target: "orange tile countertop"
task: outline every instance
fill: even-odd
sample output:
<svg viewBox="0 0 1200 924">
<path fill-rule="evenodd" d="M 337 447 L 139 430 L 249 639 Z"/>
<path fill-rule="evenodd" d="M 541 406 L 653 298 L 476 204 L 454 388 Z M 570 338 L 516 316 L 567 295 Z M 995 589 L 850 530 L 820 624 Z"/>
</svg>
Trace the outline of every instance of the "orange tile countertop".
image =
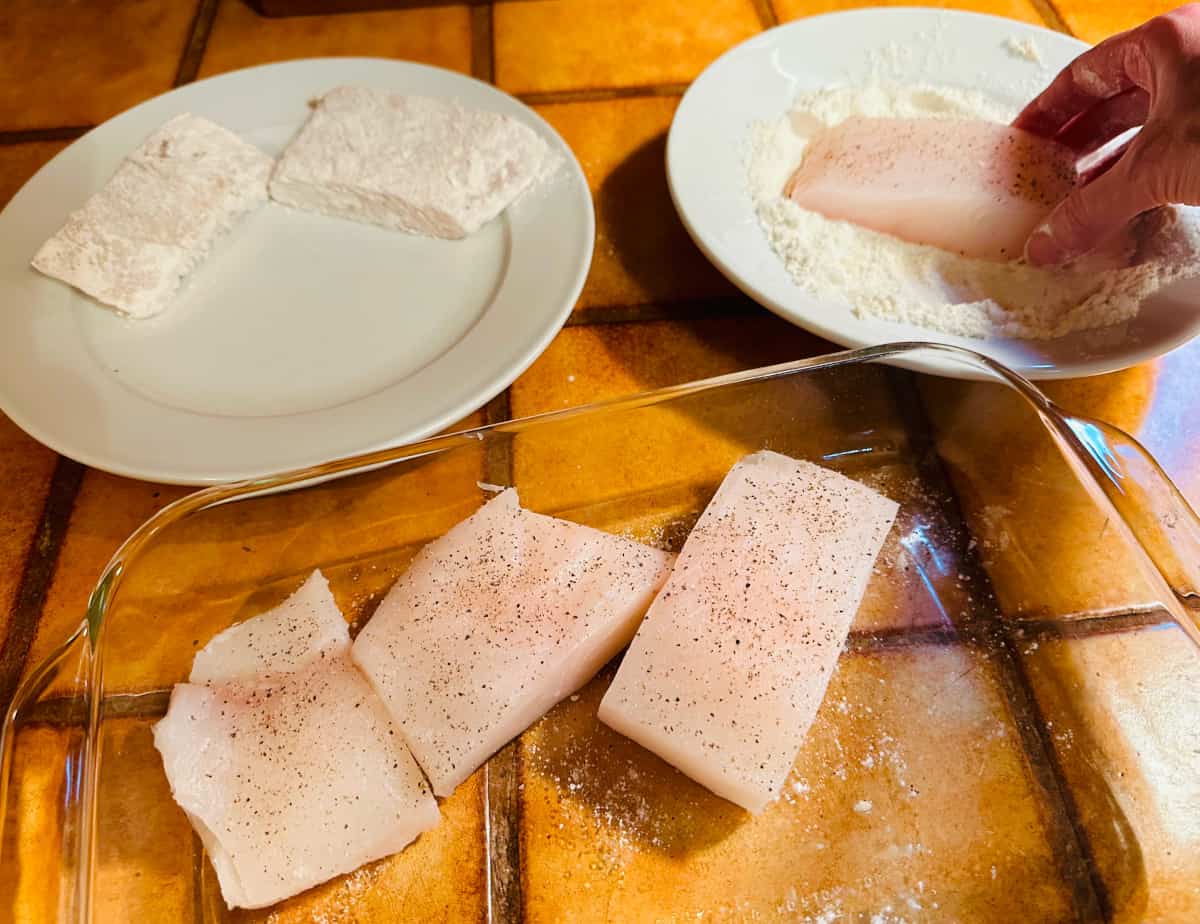
<svg viewBox="0 0 1200 924">
<path fill-rule="evenodd" d="M 831 346 L 780 321 L 736 292 L 694 248 L 670 205 L 663 165 L 666 132 L 683 89 L 719 53 L 765 28 L 797 17 L 869 5 L 851 0 L 636 0 L 529 0 L 279 19 L 262 18 L 241 0 L 5 0 L 0 15 L 0 206 L 50 157 L 86 129 L 153 95 L 200 77 L 270 61 L 330 54 L 405 58 L 473 74 L 530 103 L 557 128 L 580 158 L 596 203 L 598 237 L 590 275 L 570 321 L 538 361 L 472 422 L 522 415 L 831 350 Z M 118 544 L 141 522 L 185 490 L 114 477 L 54 455 L 0 415 L 0 704 L 6 704 L 22 676 L 78 623 L 93 584 Z M 1111 761 L 1133 760 L 1144 736 L 1136 721 L 1187 727 L 1193 756 L 1200 738 L 1200 718 L 1180 714 L 1179 697 L 1200 688 L 1200 668 L 1158 657 L 1161 635 L 1131 620 L 1125 630 L 1045 644 L 1029 674 L 1036 695 L 1042 672 L 1067 656 L 1096 669 L 1080 675 L 1096 735 L 1113 743 Z M 1024 545 L 990 571 L 1000 607 L 1015 618 L 1139 612 L 1139 589 L 1096 546 L 1093 523 L 1072 521 L 1070 496 L 1061 508 L 1008 528 Z M 1156 362 L 1097 378 L 1048 384 L 1046 391 L 1070 411 L 1104 419 L 1140 437 L 1195 506 L 1200 502 L 1200 350 L 1200 340 Z M 1161 0 L 954 0 L 936 5 L 986 12 L 1047 26 L 1094 42 L 1178 4 Z M 1147 848 L 1146 875 L 1163 877 L 1168 902 L 1146 920 L 1200 921 L 1200 841 L 1196 828 L 1164 821 L 1162 834 Z M 992 419 L 995 390 L 959 382 L 937 382 L 899 394 L 934 432 L 945 420 Z M 986 531 L 990 511 L 1022 508 L 1023 477 L 998 461 L 995 470 L 953 472 L 966 517 Z M 556 854 L 552 846 L 535 852 L 525 882 L 528 920 L 553 920 L 542 896 L 577 858 Z M 430 920 L 478 919 L 483 885 L 471 896 L 459 891 Z M 891 668 L 864 655 L 854 669 L 840 672 L 834 689 L 872 682 Z M 529 831 L 562 829 L 561 808 L 547 796 L 528 810 Z M 447 816 L 464 826 L 478 822 L 478 791 L 458 792 Z M 1178 778 L 1146 778 L 1144 799 L 1161 807 L 1174 804 Z M 1026 611 L 1029 583 L 1049 570 L 1064 575 L 1052 594 L 1037 594 L 1042 611 Z M 41 921 L 36 904 L 12 906 L 0 880 L 0 921 Z M 664 871 L 645 868 L 624 884 L 631 902 Z M 1016 772 L 999 761 L 991 797 L 1004 800 Z M 167 889 L 155 914 L 128 920 L 171 920 L 178 897 Z M 591 723 L 586 694 L 564 721 Z M 1062 771 L 1070 780 L 1098 771 L 1066 760 Z M 1118 690 L 1103 686 L 1097 678 L 1114 669 L 1124 673 Z M 940 671 L 971 670 L 956 663 L 929 665 L 930 683 Z M 1057 688 L 1042 704 L 1051 719 L 1063 692 Z M 1193 761 L 1189 793 L 1200 780 L 1200 755 Z M 1044 896 L 1045 909 L 1067 900 L 1057 894 Z M 997 458 L 1014 459 L 1013 448 L 997 447 Z M 45 760 L 57 759 L 50 735 Z M 436 885 L 423 909 L 440 900 Z M 980 682 L 980 701 L 994 694 Z M 903 702 L 884 705 L 903 715 Z"/>
</svg>

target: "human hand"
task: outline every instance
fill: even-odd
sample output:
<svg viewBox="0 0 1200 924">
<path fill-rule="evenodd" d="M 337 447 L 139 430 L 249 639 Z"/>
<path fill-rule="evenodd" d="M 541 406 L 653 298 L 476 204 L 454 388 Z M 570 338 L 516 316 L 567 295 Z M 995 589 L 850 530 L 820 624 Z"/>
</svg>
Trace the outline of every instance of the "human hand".
<svg viewBox="0 0 1200 924">
<path fill-rule="evenodd" d="M 1079 56 L 1014 120 L 1013 126 L 1066 144 L 1083 157 L 1095 153 L 1127 130 L 1143 126 L 1135 136 L 1088 169 L 1079 187 L 1057 206 L 1027 241 L 1026 256 L 1033 265 L 1063 264 L 1091 252 L 1113 236 L 1126 231 L 1135 217 L 1166 204 L 1200 204 L 1200 4 L 1189 4 L 1107 40 Z"/>
</svg>

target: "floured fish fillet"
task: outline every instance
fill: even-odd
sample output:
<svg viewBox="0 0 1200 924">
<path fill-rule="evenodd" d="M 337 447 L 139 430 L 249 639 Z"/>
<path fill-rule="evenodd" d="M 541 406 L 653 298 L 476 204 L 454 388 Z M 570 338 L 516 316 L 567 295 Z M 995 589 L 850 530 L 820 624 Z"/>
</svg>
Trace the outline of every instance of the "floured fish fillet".
<svg viewBox="0 0 1200 924">
<path fill-rule="evenodd" d="M 833 219 L 844 220 L 916 243 L 931 245 L 970 257 L 1001 261 L 1020 258 L 1029 235 L 1074 187 L 1077 178 L 1075 154 L 1065 146 L 1009 126 L 980 120 L 869 118 L 853 117 L 818 134 L 806 148 L 801 164 L 788 182 L 784 193 L 802 207 Z"/>
<path fill-rule="evenodd" d="M 378 691 L 438 795 L 448 795 L 499 748 L 526 729 L 558 701 L 583 686 L 631 638 L 648 603 L 665 579 L 673 556 L 620 537 L 522 509 L 515 491 L 509 488 L 420 552 L 354 642 L 353 657 Z"/>
<path fill-rule="evenodd" d="M 362 87 L 340 87 L 327 92 L 315 105 L 311 116 L 280 158 L 269 187 L 273 199 L 294 207 L 439 238 L 464 238 L 498 215 L 535 182 L 550 156 L 547 143 L 532 129 L 509 116 L 467 108 L 454 101 L 394 93 Z"/>
<path fill-rule="evenodd" d="M 154 735 L 174 797 L 195 827 L 214 866 L 224 898 L 230 907 L 262 908 L 398 850 L 439 821 L 438 808 L 421 773 L 375 692 L 351 661 L 348 630 L 322 575 L 314 573 L 295 595 L 274 610 L 232 628 L 214 638 L 196 658 L 189 682 L 175 686 L 166 716 L 155 726 Z"/>
<path fill-rule="evenodd" d="M 31 264 L 40 272 L 63 281 L 132 318 L 148 318 L 168 307 L 186 277 L 204 260 L 216 240 L 232 228 L 248 212 L 265 202 L 272 158 L 219 125 L 188 113 L 169 120 L 123 161 L 106 185 L 68 218 L 66 224 L 38 250 Z"/>
<path fill-rule="evenodd" d="M 599 719 L 644 746 L 714 792 L 756 814 L 777 796 L 820 704 L 880 550 L 899 508 L 893 501 L 831 470 L 767 451 L 748 456 L 733 467 L 690 534 L 668 582 L 653 603 L 600 706 Z"/>
</svg>

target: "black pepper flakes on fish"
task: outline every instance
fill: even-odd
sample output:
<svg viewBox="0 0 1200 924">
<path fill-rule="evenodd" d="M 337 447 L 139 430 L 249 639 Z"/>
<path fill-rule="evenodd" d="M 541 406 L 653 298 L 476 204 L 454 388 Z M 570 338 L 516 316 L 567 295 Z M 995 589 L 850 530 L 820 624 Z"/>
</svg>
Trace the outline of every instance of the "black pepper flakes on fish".
<svg viewBox="0 0 1200 924">
<path fill-rule="evenodd" d="M 581 525 L 521 509 L 515 491 L 507 489 L 418 554 L 355 641 L 352 655 L 379 691 L 438 795 L 446 795 L 512 737 L 521 732 L 553 705 L 582 685 L 629 640 L 645 607 L 666 576 L 672 555 Z"/>
<path fill-rule="evenodd" d="M 653 605 L 601 703 L 598 717 L 611 727 L 642 744 L 714 791 L 755 812 L 779 791 L 818 706 L 881 547 L 898 508 L 893 501 L 834 471 L 767 451 L 743 458 L 730 472 L 689 535 L 669 583 Z M 690 640 L 677 655 L 679 640 Z"/>
</svg>

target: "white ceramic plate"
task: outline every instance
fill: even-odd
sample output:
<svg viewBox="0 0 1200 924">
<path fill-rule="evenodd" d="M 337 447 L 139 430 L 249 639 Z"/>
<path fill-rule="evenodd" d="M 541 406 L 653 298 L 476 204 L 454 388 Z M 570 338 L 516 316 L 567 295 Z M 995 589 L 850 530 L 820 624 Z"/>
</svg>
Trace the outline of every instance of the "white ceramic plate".
<svg viewBox="0 0 1200 924">
<path fill-rule="evenodd" d="M 1123 328 L 1079 333 L 1053 341 L 980 340 L 958 337 L 920 327 L 855 316 L 848 307 L 821 301 L 795 285 L 758 226 L 746 181 L 746 145 L 752 123 L 775 120 L 789 110 L 796 94 L 832 85 L 860 85 L 886 61 L 888 79 L 900 83 L 928 83 L 983 91 L 1018 108 L 1087 46 L 1059 33 L 987 15 L 917 8 L 875 8 L 813 17 L 772 29 L 732 49 L 706 69 L 685 94 L 671 127 L 667 150 L 667 168 L 674 203 L 693 238 L 712 262 L 743 291 L 784 318 L 844 346 L 859 347 L 892 341 L 927 340 L 953 343 L 983 352 L 1034 378 L 1046 379 L 1095 374 L 1122 368 L 1164 353 L 1200 333 L 1200 283 L 1192 281 L 1168 287 L 1144 303 L 1138 317 Z M 1010 42 L 1032 39 L 1042 61 L 1029 61 L 1012 51 Z M 962 375 L 952 363 L 929 362 L 922 369 L 945 375 Z"/>
<path fill-rule="evenodd" d="M 421 438 L 449 425 L 497 395 L 525 369 L 559 330 L 581 290 L 592 256 L 595 214 L 579 163 L 557 133 L 531 109 L 482 82 L 439 69 L 398 61 L 347 58 L 296 61 L 253 68 L 201 81 L 146 102 L 89 132 L 48 163 L 0 212 L 0 407 L 28 433 L 67 456 L 114 473 L 183 484 L 223 482 L 291 469 Z M 33 271 L 28 262 L 39 245 L 111 175 L 123 156 L 169 117 L 187 111 L 212 119 L 275 155 L 306 119 L 308 100 L 341 83 L 458 99 L 469 106 L 509 114 L 536 129 L 563 159 L 560 170 L 473 237 L 456 243 L 422 238 L 269 204 L 236 228 L 188 283 L 178 303 L 157 319 L 126 322 L 72 289 Z"/>
</svg>

